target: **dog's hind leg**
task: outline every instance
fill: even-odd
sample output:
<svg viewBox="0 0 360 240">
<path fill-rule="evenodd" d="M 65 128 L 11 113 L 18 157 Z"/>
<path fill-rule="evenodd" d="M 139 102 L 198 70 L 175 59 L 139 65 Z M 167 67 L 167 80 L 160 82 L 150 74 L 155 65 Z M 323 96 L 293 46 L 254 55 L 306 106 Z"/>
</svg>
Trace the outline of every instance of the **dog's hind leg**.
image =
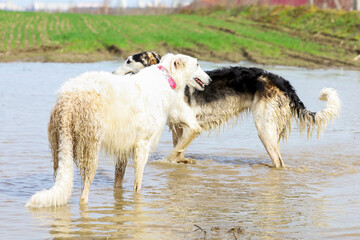
<svg viewBox="0 0 360 240">
<path fill-rule="evenodd" d="M 276 136 L 274 137 L 273 138 L 273 133 L 271 130 L 267 129 L 268 130 L 257 132 L 259 132 L 259 137 L 268 153 L 273 163 L 276 168 L 283 168 L 285 167 L 285 163 L 284 165 L 280 152 L 279 143 Z"/>
<path fill-rule="evenodd" d="M 121 156 L 117 161 L 115 167 L 115 176 L 114 187 L 122 187 L 122 185 L 128 160 L 126 156 Z"/>
<path fill-rule="evenodd" d="M 95 162 L 94 160 L 93 163 L 87 166 L 87 172 L 88 172 L 84 177 L 83 189 L 80 200 L 80 204 L 87 204 L 90 190 L 90 186 L 94 178 L 97 168 L 97 158 Z"/>
<path fill-rule="evenodd" d="M 134 151 L 134 169 L 135 173 L 134 186 L 134 191 L 135 191 L 139 192 L 141 188 L 143 176 L 144 168 L 147 162 L 149 155 L 150 149 L 150 145 L 151 147 L 150 141 L 141 141 L 136 144 Z"/>
<path fill-rule="evenodd" d="M 97 169 L 98 157 L 98 148 L 97 143 L 90 143 L 92 144 L 87 144 L 85 147 L 87 152 L 85 153 L 86 158 L 80 163 L 81 165 L 81 171 L 83 182 L 83 188 L 80 200 L 80 204 L 87 204 L 90 190 L 90 186 L 94 178 Z"/>
<path fill-rule="evenodd" d="M 277 110 L 274 110 L 270 104 L 266 104 L 264 109 L 258 106 L 253 113 L 255 123 L 258 133 L 258 135 L 269 155 L 273 163 L 276 168 L 284 168 L 285 166 L 280 153 L 280 148 L 279 144 L 280 138 L 279 129 L 285 130 L 285 126 L 280 119 L 277 119 L 273 116 Z"/>
</svg>

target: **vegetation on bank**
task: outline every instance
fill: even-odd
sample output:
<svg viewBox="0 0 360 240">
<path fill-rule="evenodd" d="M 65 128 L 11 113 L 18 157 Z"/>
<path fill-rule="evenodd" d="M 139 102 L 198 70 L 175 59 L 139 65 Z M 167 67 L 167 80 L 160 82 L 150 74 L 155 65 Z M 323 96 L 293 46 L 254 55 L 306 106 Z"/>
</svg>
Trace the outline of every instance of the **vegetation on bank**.
<svg viewBox="0 0 360 240">
<path fill-rule="evenodd" d="M 219 61 L 234 61 L 247 60 L 263 64 L 278 64 L 311 67 L 322 67 L 326 66 L 356 68 L 360 67 L 360 60 L 354 60 L 360 53 L 360 13 L 330 10 L 321 10 L 309 7 L 252 7 L 225 9 L 210 9 L 184 12 L 173 15 L 139 16 L 121 16 L 60 13 L 8 12 L 0 11 L 0 61 L 13 61 L 17 60 L 34 61 L 60 61 L 81 62 L 114 59 L 114 56 L 123 57 L 145 50 L 152 50 L 163 54 L 170 51 L 192 55 L 202 60 Z"/>
</svg>

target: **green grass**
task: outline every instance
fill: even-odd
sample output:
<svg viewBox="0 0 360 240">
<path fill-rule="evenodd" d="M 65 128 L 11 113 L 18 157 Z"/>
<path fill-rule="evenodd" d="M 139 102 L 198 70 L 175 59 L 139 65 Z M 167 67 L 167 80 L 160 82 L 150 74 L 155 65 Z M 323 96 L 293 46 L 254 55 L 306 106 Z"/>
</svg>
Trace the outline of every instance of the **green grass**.
<svg viewBox="0 0 360 240">
<path fill-rule="evenodd" d="M 8 41 L 12 25 L 15 24 L 12 34 L 11 51 L 23 51 L 27 48 L 40 48 L 44 46 L 55 46 L 57 52 L 66 53 L 87 54 L 102 51 L 107 51 L 108 46 L 115 46 L 124 52 L 136 52 L 142 50 L 152 50 L 161 52 L 172 51 L 184 51 L 206 57 L 212 54 L 219 57 L 224 56 L 231 60 L 237 60 L 240 56 L 239 52 L 245 49 L 259 59 L 281 59 L 293 53 L 314 57 L 334 59 L 342 58 L 346 61 L 350 61 L 349 51 L 344 49 L 354 49 L 359 46 L 360 32 L 360 16 L 359 12 L 325 11 L 307 7 L 298 8 L 284 7 L 267 8 L 261 7 L 248 7 L 244 8 L 206 10 L 190 13 L 184 13 L 173 15 L 145 16 L 114 16 L 60 13 L 53 14 L 26 12 L 10 12 L 0 11 L 0 29 L 5 35 L 5 40 L 0 47 L 0 51 L 9 51 Z M 341 48 L 333 44 L 313 40 L 312 35 L 320 33 L 338 39 L 343 39 L 347 48 Z M 19 27 L 21 35 L 20 44 L 16 43 Z M 25 25 L 31 21 L 26 34 Z M 266 27 L 266 24 L 278 26 L 276 28 Z M 292 31 L 284 31 L 280 28 L 290 29 Z"/>
<path fill-rule="evenodd" d="M 233 9 L 230 11 L 226 10 L 222 10 L 218 12 L 222 17 L 227 16 L 245 18 L 262 22 L 284 26 L 310 33 L 322 33 L 336 37 L 343 38 L 360 40 L 360 13 L 356 11 L 344 11 L 325 9 L 327 10 L 321 10 L 314 7 L 307 6 L 297 7 L 286 7 L 282 6 L 272 7 L 264 7 L 252 6 L 241 8 Z"/>
</svg>

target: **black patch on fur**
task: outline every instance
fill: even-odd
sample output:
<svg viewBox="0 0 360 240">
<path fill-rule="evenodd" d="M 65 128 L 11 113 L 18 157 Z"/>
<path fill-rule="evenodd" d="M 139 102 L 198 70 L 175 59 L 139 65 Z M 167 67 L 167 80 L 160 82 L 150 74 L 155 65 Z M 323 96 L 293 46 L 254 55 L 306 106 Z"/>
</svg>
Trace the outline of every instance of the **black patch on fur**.
<svg viewBox="0 0 360 240">
<path fill-rule="evenodd" d="M 188 96 L 185 90 L 185 94 L 187 98 L 187 102 L 191 102 L 192 97 L 198 104 L 202 105 L 223 99 L 227 96 L 246 94 L 253 96 L 257 93 L 264 97 L 273 97 L 270 92 L 266 92 L 266 84 L 269 84 L 283 92 L 290 100 L 290 107 L 299 115 L 304 114 L 304 110 L 315 119 L 315 113 L 307 111 L 301 99 L 300 100 L 290 82 L 279 76 L 259 68 L 233 67 L 228 67 L 205 72 L 212 78 L 212 83 L 205 87 L 204 91 L 195 90 L 192 96 Z"/>
<path fill-rule="evenodd" d="M 189 87 L 186 85 L 185 90 L 184 94 L 185 92 L 185 97 L 186 101 L 190 107 L 191 105 L 191 96 Z"/>
<path fill-rule="evenodd" d="M 148 67 L 148 66 L 152 65 L 151 59 L 150 58 L 148 54 L 150 53 L 148 52 L 141 52 L 143 53 L 139 53 L 132 56 L 132 58 L 135 62 L 139 62 L 143 64 L 144 67 Z M 150 54 L 156 59 L 157 63 L 159 63 L 161 58 L 161 56 L 155 53 L 151 52 Z"/>
<path fill-rule="evenodd" d="M 206 72 L 212 80 L 211 84 L 205 87 L 205 91 L 201 91 L 195 90 L 193 95 L 199 104 L 205 104 L 220 100 L 230 95 L 246 94 L 255 95 L 256 91 L 264 92 L 264 82 L 258 81 L 258 77 L 264 74 L 264 70 L 255 68 L 233 67 L 228 67 Z"/>
<path fill-rule="evenodd" d="M 132 58 L 135 62 L 139 62 L 143 64 L 146 68 L 146 65 L 147 67 L 146 62 L 144 62 L 144 56 L 146 56 L 146 52 L 141 52 L 143 53 L 139 53 L 132 56 Z"/>
<path fill-rule="evenodd" d="M 305 114 L 305 112 L 311 116 L 313 121 L 314 123 L 315 121 L 315 112 L 308 111 L 305 106 L 296 93 L 296 91 L 290 83 L 290 82 L 286 80 L 280 76 L 270 73 L 267 73 L 267 76 L 271 83 L 285 93 L 290 100 L 290 107 L 296 111 L 297 115 Z"/>
</svg>

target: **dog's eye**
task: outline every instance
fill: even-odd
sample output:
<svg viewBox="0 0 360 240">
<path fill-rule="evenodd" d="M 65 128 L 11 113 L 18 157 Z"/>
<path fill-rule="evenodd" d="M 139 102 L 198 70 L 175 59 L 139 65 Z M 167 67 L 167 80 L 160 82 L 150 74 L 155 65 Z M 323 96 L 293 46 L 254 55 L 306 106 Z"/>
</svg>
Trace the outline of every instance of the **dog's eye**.
<svg viewBox="0 0 360 240">
<path fill-rule="evenodd" d="M 197 67 L 199 67 L 199 64 L 197 62 Z"/>
<path fill-rule="evenodd" d="M 131 62 L 131 60 L 129 58 L 126 62 L 126 64 L 130 64 Z"/>
</svg>

